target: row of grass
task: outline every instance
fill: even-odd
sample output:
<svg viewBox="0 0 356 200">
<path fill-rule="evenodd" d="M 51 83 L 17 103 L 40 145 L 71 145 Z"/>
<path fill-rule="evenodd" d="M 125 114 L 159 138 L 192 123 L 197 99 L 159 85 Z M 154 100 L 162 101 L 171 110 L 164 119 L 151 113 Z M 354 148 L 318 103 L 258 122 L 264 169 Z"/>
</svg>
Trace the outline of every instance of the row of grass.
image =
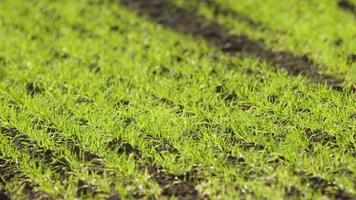
<svg viewBox="0 0 356 200">
<path fill-rule="evenodd" d="M 233 198 L 242 194 L 244 190 L 253 192 L 254 198 L 283 198 L 286 186 L 295 186 L 309 198 L 321 198 L 322 194 L 302 182 L 303 176 L 295 175 L 294 170 L 302 170 L 335 182 L 354 195 L 354 174 L 355 120 L 352 116 L 356 111 L 354 94 L 336 92 L 321 84 L 313 84 L 305 77 L 292 77 L 252 58 L 239 59 L 223 55 L 219 50 L 208 47 L 204 41 L 173 32 L 127 10 L 118 3 L 91 1 L 5 1 L 0 2 L 2 9 L 0 13 L 0 55 L 2 61 L 0 89 L 2 126 L 14 126 L 44 148 L 57 149 L 70 161 L 73 168 L 73 176 L 62 184 L 53 171 L 45 166 L 36 167 L 27 153 L 16 150 L 9 139 L 1 135 L 1 152 L 17 160 L 20 168 L 43 189 L 55 197 L 70 199 L 75 197 L 79 178 L 95 184 L 106 193 L 103 197 L 110 193 L 110 184 L 115 183 L 116 190 L 124 197 L 129 198 L 137 190 L 148 196 L 160 197 L 160 188 L 139 165 L 148 163 L 161 165 L 168 171 L 179 174 L 189 170 L 198 164 L 199 176 L 204 180 L 196 186 L 200 193 L 215 198 Z M 315 29 L 305 27 L 298 37 L 297 28 L 288 28 L 291 34 L 276 37 L 265 32 L 256 31 L 227 17 L 221 17 L 221 21 L 253 38 L 263 38 L 275 48 L 287 49 L 299 53 L 310 53 L 316 60 L 327 64 L 328 70 L 344 75 L 350 80 L 355 80 L 354 69 L 345 64 L 345 60 L 337 57 L 337 52 L 345 56 L 352 51 L 352 31 L 348 32 L 321 26 L 323 33 L 332 39 L 340 36 L 345 41 L 341 51 L 317 39 L 313 39 L 317 34 Z M 34 128 L 32 121 L 37 118 L 53 123 L 67 138 L 74 134 L 82 146 L 103 156 L 106 169 L 117 172 L 115 176 L 102 176 L 90 173 L 86 169 L 90 164 L 77 159 L 69 149 L 60 145 L 45 132 Z M 272 4 L 269 12 L 255 1 L 245 1 L 233 7 L 257 19 L 264 20 L 274 28 L 268 17 L 255 15 L 250 9 L 259 9 L 268 15 L 275 12 L 276 29 L 287 29 L 288 25 L 280 21 L 289 17 L 297 27 L 304 20 L 291 17 L 293 12 L 281 12 L 287 3 Z M 141 158 L 115 154 L 105 146 L 112 138 L 123 138 L 143 153 Z M 337 138 L 336 147 L 313 143 L 312 152 L 306 151 L 310 143 L 305 133 L 307 127 L 313 130 L 320 129 Z M 148 134 L 156 136 L 160 141 L 167 140 L 179 151 L 179 155 L 167 152 L 159 155 L 151 141 L 143 136 Z M 311 22 L 319 25 L 328 22 L 330 15 L 340 17 L 340 24 L 351 27 L 353 23 L 346 14 L 334 14 L 326 9 L 325 14 L 320 16 L 320 21 Z M 230 137 L 266 146 L 264 150 L 245 150 L 237 144 L 227 142 Z M 248 167 L 245 171 L 240 165 L 228 163 L 227 154 L 243 157 Z M 35 83 L 45 91 L 41 94 L 29 95 L 25 88 L 27 83 Z M 296 1 L 295 5 L 314 20 L 316 14 L 307 10 L 314 6 L 311 2 L 300 5 Z M 279 155 L 285 157 L 285 162 L 278 166 L 267 162 Z M 215 91 L 219 85 L 226 93 L 235 96 L 232 101 L 224 99 L 224 95 Z M 16 196 L 21 197 L 15 186 L 21 184 L 15 182 L 5 187 Z M 90 99 L 90 103 L 78 103 L 78 98 Z M 15 102 L 20 110 L 8 105 Z M 345 175 L 344 169 L 351 171 L 351 175 Z M 329 30 L 337 32 L 338 36 L 333 36 Z M 246 110 L 240 108 L 247 105 L 252 108 Z M 164 103 L 166 98 L 175 104 Z M 300 40 L 309 44 L 300 46 Z M 118 102 L 130 102 L 125 106 Z M 178 113 L 180 104 L 184 110 Z M 279 41 L 272 45 L 272 39 Z M 334 63 L 341 67 L 336 70 Z M 79 125 L 85 119 L 87 123 Z"/>
</svg>

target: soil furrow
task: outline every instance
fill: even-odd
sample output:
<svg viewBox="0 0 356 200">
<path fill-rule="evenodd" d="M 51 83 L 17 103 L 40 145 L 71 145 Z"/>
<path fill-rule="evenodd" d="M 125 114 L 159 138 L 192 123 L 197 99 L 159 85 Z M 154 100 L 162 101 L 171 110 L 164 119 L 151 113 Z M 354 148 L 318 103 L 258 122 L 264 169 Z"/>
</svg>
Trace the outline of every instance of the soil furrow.
<svg viewBox="0 0 356 200">
<path fill-rule="evenodd" d="M 10 139 L 15 147 L 20 151 L 24 151 L 30 154 L 31 159 L 34 159 L 37 166 L 43 165 L 47 166 L 57 174 L 60 175 L 61 180 L 67 180 L 73 170 L 69 161 L 65 157 L 61 155 L 62 151 L 58 150 L 47 149 L 39 146 L 36 141 L 31 141 L 29 137 L 21 132 L 15 128 L 11 127 L 1 127 L 0 129 L 2 134 Z M 78 185 L 77 197 L 80 197 L 90 195 L 94 196 L 100 193 L 102 193 L 98 186 L 90 184 L 83 180 L 79 180 Z M 100 164 L 100 167 L 94 162 L 93 166 L 90 167 L 89 170 L 96 173 L 101 174 L 104 172 L 104 168 Z M 86 155 L 90 157 L 92 155 Z M 77 150 L 80 152 L 80 149 Z"/>
<path fill-rule="evenodd" d="M 271 64 L 276 67 L 285 71 L 294 76 L 305 76 L 314 81 L 320 83 L 325 83 L 335 90 L 350 90 L 354 92 L 354 90 L 342 88 L 342 86 L 344 79 L 330 74 L 326 74 L 321 71 L 324 67 L 305 56 L 299 56 L 287 51 L 275 51 L 267 47 L 265 43 L 261 40 L 250 39 L 248 36 L 244 35 L 232 34 L 233 30 L 227 28 L 215 21 L 210 20 L 203 16 L 176 5 L 169 1 L 163 0 L 121 0 L 121 4 L 127 8 L 149 17 L 152 20 L 157 23 L 174 30 L 182 33 L 205 39 L 209 44 L 219 48 L 228 55 L 245 57 L 247 56 L 254 57 Z"/>
<path fill-rule="evenodd" d="M 53 124 L 40 120 L 34 119 L 33 124 L 37 129 L 44 130 L 51 136 L 52 136 L 53 140 L 56 144 L 57 145 L 63 145 L 67 147 L 77 158 L 79 160 L 86 162 L 90 162 L 91 166 L 88 170 L 95 172 L 99 174 L 103 174 L 105 170 L 105 169 L 102 156 L 96 153 L 90 151 L 83 147 L 75 136 L 69 137 L 64 136 L 64 135 L 63 131 L 57 128 Z"/>
<path fill-rule="evenodd" d="M 5 186 L 13 181 L 15 181 L 20 185 L 22 194 L 23 194 L 24 198 L 29 199 L 35 199 L 48 200 L 53 199 L 47 192 L 38 189 L 39 185 L 39 184 L 36 183 L 31 181 L 31 180 L 23 171 L 19 169 L 13 158 L 9 157 L 0 156 L 0 187 L 1 185 L 5 187 L 7 187 Z M 10 192 L 9 192 L 4 189 L 0 190 L 0 199 L 3 200 L 8 200 L 12 199 L 11 196 Z"/>
<path fill-rule="evenodd" d="M 44 164 L 50 167 L 53 171 L 57 173 L 63 178 L 67 177 L 69 174 L 67 173 L 73 171 L 69 162 L 66 158 L 62 156 L 58 150 L 54 150 L 40 147 L 36 141 L 32 141 L 26 134 L 22 133 L 17 129 L 13 127 L 0 127 L 0 133 L 8 138 L 16 148 L 20 151 L 24 151 L 28 153 L 32 159 L 36 161 L 37 166 Z"/>
<path fill-rule="evenodd" d="M 191 171 L 178 175 L 173 174 L 168 172 L 163 167 L 158 165 L 152 164 L 150 160 L 148 159 L 149 164 L 142 162 L 137 161 L 138 168 L 142 170 L 147 170 L 152 180 L 156 182 L 162 189 L 161 194 L 163 196 L 173 197 L 188 199 L 197 199 L 199 196 L 199 194 L 195 187 L 197 183 L 201 178 L 197 176 L 197 171 Z M 142 152 L 136 148 L 128 142 L 122 139 L 114 139 L 107 143 L 108 149 L 119 154 L 133 155 L 137 158 L 142 158 Z M 156 149 L 159 153 L 161 152 Z"/>
<path fill-rule="evenodd" d="M 355 5 L 351 2 L 347 0 L 339 0 L 337 3 L 338 7 L 341 8 L 341 9 L 353 14 L 355 17 L 356 15 L 356 5 Z"/>
</svg>

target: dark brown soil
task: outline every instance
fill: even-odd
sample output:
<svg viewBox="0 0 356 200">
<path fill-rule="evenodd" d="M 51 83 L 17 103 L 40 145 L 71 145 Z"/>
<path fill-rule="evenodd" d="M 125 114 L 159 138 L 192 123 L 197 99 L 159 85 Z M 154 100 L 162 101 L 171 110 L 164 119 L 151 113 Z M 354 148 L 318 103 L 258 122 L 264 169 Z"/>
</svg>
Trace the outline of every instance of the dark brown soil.
<svg viewBox="0 0 356 200">
<path fill-rule="evenodd" d="M 31 82 L 27 84 L 26 85 L 27 94 L 33 96 L 37 94 L 39 94 L 43 92 L 44 90 L 43 88 L 39 86 L 39 84 Z"/>
<path fill-rule="evenodd" d="M 46 192 L 38 189 L 39 184 L 32 182 L 29 177 L 24 174 L 24 172 L 19 169 L 18 168 L 15 162 L 13 162 L 13 159 L 8 157 L 1 157 L 0 160 L 0 186 L 5 186 L 10 183 L 11 183 L 11 181 L 16 179 L 16 182 L 20 183 L 21 186 L 22 184 L 22 192 L 25 198 L 28 199 L 33 199 L 50 200 L 53 198 Z M 4 190 L 0 190 L 0 199 L 2 200 L 11 199 L 9 193 Z"/>
<path fill-rule="evenodd" d="M 73 170 L 72 169 L 69 163 L 65 158 L 61 156 L 60 152 L 56 150 L 46 149 L 38 145 L 36 141 L 32 141 L 26 134 L 22 133 L 17 129 L 13 127 L 0 127 L 0 133 L 9 138 L 10 138 L 14 146 L 20 151 L 25 151 L 35 160 L 37 165 L 41 165 L 43 163 L 51 168 L 51 169 L 64 177 L 68 174 L 66 173 Z"/>
<path fill-rule="evenodd" d="M 267 47 L 263 41 L 251 39 L 245 35 L 241 35 L 231 34 L 233 31 L 214 21 L 208 19 L 203 16 L 197 14 L 182 7 L 179 7 L 167 0 L 122 0 L 121 4 L 126 7 L 148 17 L 155 22 L 167 27 L 185 34 L 189 34 L 196 37 L 205 39 L 210 44 L 221 49 L 225 53 L 230 55 L 255 57 L 261 60 L 269 63 L 287 72 L 291 75 L 296 76 L 300 75 L 305 76 L 316 82 L 322 83 L 326 83 L 331 87 L 338 90 L 344 90 L 340 86 L 344 81 L 342 78 L 321 72 L 323 67 L 313 61 L 306 56 L 299 56 L 287 51 L 275 51 Z"/>
<path fill-rule="evenodd" d="M 176 114 L 180 114 L 184 112 L 185 110 L 184 106 L 180 104 L 178 104 L 166 98 L 162 98 L 158 96 L 153 94 L 152 97 L 152 98 L 161 103 L 167 106 L 167 107 L 174 108 Z M 195 114 L 193 113 L 192 113 L 193 115 Z"/>
<path fill-rule="evenodd" d="M 178 183 L 173 183 L 172 185 L 168 185 L 170 186 L 164 188 L 161 194 L 164 196 L 175 196 L 179 198 L 190 199 L 196 199 L 198 195 L 198 192 L 193 184 L 188 182 L 182 182 Z"/>
<path fill-rule="evenodd" d="M 309 140 L 312 144 L 315 143 L 320 143 L 325 146 L 329 146 L 337 143 L 336 137 L 322 130 L 316 129 L 318 130 L 312 130 L 309 128 L 305 130 L 305 132 Z"/>
<path fill-rule="evenodd" d="M 45 130 L 53 139 L 56 143 L 60 145 L 64 145 L 73 152 L 76 157 L 80 160 L 87 162 L 92 162 L 90 163 L 97 167 L 94 169 L 104 168 L 102 161 L 102 156 L 96 153 L 90 151 L 83 147 L 75 136 L 69 137 L 64 136 L 63 131 L 59 129 L 53 124 L 49 122 L 47 122 L 43 120 L 35 119 L 32 123 L 34 127 L 38 129 Z M 102 172 L 102 170 L 99 171 Z"/>
<path fill-rule="evenodd" d="M 308 186 L 315 191 L 319 191 L 320 192 L 324 195 L 332 199 L 343 200 L 353 200 L 356 198 L 355 195 L 348 193 L 343 187 L 332 181 L 327 180 L 322 177 L 314 175 L 308 172 L 295 170 L 294 173 L 299 176 L 301 177 L 302 183 Z"/>
<path fill-rule="evenodd" d="M 285 199 L 291 199 L 295 198 L 300 199 L 306 195 L 302 193 L 297 187 L 293 186 L 285 186 L 284 189 L 284 193 Z"/>
<path fill-rule="evenodd" d="M 148 134 L 143 134 L 143 136 L 150 144 L 150 145 L 154 146 L 155 150 L 159 153 L 165 152 L 165 151 L 170 153 L 173 154 L 179 154 L 179 150 L 173 146 L 172 142 L 167 139 L 163 138 L 160 138 L 157 136 L 150 134 L 146 133 Z"/>
<path fill-rule="evenodd" d="M 351 13 L 355 16 L 356 16 L 356 6 L 351 2 L 347 0 L 339 0 L 338 2 L 338 6 L 342 9 Z"/>
<path fill-rule="evenodd" d="M 356 63 L 356 54 L 350 54 L 347 59 L 347 63 L 351 65 L 351 64 Z"/>
<path fill-rule="evenodd" d="M 234 165 L 244 163 L 245 161 L 245 159 L 241 156 L 237 156 L 239 157 L 229 154 L 227 156 L 227 160 L 230 164 Z"/>
<path fill-rule="evenodd" d="M 349 200 L 356 198 L 351 196 L 353 195 L 347 193 L 344 189 L 335 183 L 334 182 L 330 182 L 323 178 L 316 176 L 309 176 L 304 178 L 304 181 L 308 183 L 312 189 L 316 190 L 320 190 L 324 195 L 337 199 L 344 200 L 351 199 Z"/>
<path fill-rule="evenodd" d="M 93 184 L 89 184 L 83 180 L 78 180 L 77 187 L 77 192 L 76 194 L 78 198 L 82 197 L 86 197 L 88 196 L 93 197 L 99 193 L 101 193 L 98 188 L 98 186 Z"/>
<path fill-rule="evenodd" d="M 115 138 L 107 143 L 107 147 L 113 151 L 115 151 L 118 155 L 125 154 L 129 156 L 129 155 L 133 155 L 139 158 L 143 155 L 142 154 L 141 151 L 135 148 L 128 142 L 124 140 L 119 138 Z"/>
<path fill-rule="evenodd" d="M 273 155 L 267 162 L 267 163 L 277 165 L 284 164 L 282 163 L 287 162 L 286 158 L 282 155 Z"/>
<path fill-rule="evenodd" d="M 9 194 L 8 193 L 5 189 L 1 189 L 0 192 L 0 199 L 3 200 L 10 200 Z"/>
<path fill-rule="evenodd" d="M 114 193 L 116 194 L 113 194 L 107 198 L 105 199 L 108 200 L 121 200 L 121 198 L 119 194 L 118 193 Z"/>
<path fill-rule="evenodd" d="M 161 195 L 166 196 L 174 196 L 180 199 L 197 199 L 199 196 L 199 194 L 195 187 L 195 182 L 200 180 L 198 176 L 197 178 L 197 172 L 195 171 L 191 171 L 183 174 L 177 175 L 167 172 L 160 166 L 155 165 L 148 168 L 148 171 L 154 181 L 155 181 L 159 184 L 162 189 Z"/>
</svg>

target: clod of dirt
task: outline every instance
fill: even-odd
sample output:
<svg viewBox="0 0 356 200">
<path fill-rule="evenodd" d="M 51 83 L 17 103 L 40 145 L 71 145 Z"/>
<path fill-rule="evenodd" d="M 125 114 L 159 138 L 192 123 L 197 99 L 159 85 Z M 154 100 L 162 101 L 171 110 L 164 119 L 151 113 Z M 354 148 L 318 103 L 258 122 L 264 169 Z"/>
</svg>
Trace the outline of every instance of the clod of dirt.
<svg viewBox="0 0 356 200">
<path fill-rule="evenodd" d="M 305 130 L 306 135 L 307 135 L 310 142 L 313 143 L 320 143 L 326 146 L 327 146 L 331 144 L 336 144 L 336 140 L 337 141 L 335 136 L 331 135 L 328 133 L 318 129 L 313 131 L 309 128 Z"/>
<path fill-rule="evenodd" d="M 216 93 L 220 93 L 220 94 L 224 92 L 225 90 L 225 88 L 223 84 L 220 84 L 215 87 L 215 91 Z"/>
<path fill-rule="evenodd" d="M 85 161 L 89 162 L 98 161 L 102 159 L 103 157 L 100 155 L 96 153 L 91 152 L 87 150 L 82 150 L 83 157 Z"/>
<path fill-rule="evenodd" d="M 119 100 L 116 104 L 116 107 L 128 107 L 130 105 L 130 101 L 122 99 L 123 100 Z"/>
<path fill-rule="evenodd" d="M 334 41 L 334 45 L 336 46 L 340 46 L 343 45 L 343 40 L 342 39 L 338 39 Z"/>
<path fill-rule="evenodd" d="M 236 164 L 244 163 L 245 161 L 245 159 L 241 156 L 239 156 L 237 157 L 230 154 L 228 154 L 227 159 L 227 161 L 231 164 L 235 165 Z"/>
<path fill-rule="evenodd" d="M 354 197 L 346 191 L 340 186 L 335 183 L 336 182 L 331 182 L 321 177 L 317 176 L 310 176 L 310 175 L 305 177 L 301 180 L 305 183 L 309 184 L 310 187 L 315 190 L 319 190 L 323 193 L 322 194 L 333 198 L 342 200 L 347 199 L 354 199 Z"/>
<path fill-rule="evenodd" d="M 154 181 L 156 181 L 163 189 L 161 194 L 164 196 L 175 196 L 184 199 L 196 199 L 198 196 L 198 191 L 196 190 L 194 185 L 192 181 L 195 179 L 199 179 L 196 175 L 196 171 L 187 172 L 180 175 L 176 175 L 165 171 L 161 166 L 156 165 L 148 167 L 148 171 Z"/>
<path fill-rule="evenodd" d="M 113 140 L 107 143 L 107 145 L 111 150 L 116 151 L 119 155 L 125 153 L 123 154 L 130 155 L 132 155 L 131 154 L 136 156 L 141 157 L 141 152 L 137 149 L 135 148 L 129 143 L 128 142 L 121 139 L 113 139 Z"/>
<path fill-rule="evenodd" d="M 119 194 L 118 193 L 114 193 L 116 194 L 113 194 L 107 198 L 105 199 L 108 200 L 121 200 L 121 198 Z"/>
<path fill-rule="evenodd" d="M 7 191 L 3 189 L 1 189 L 0 192 L 0 199 L 3 200 L 10 200 L 10 197 Z"/>
<path fill-rule="evenodd" d="M 184 182 L 180 182 L 182 183 L 175 183 L 163 189 L 161 193 L 164 196 L 175 196 L 179 198 L 190 199 L 197 199 L 198 195 L 198 191 L 197 191 L 192 183 Z"/>
<path fill-rule="evenodd" d="M 296 198 L 300 198 L 305 196 L 305 194 L 300 191 L 296 186 L 292 186 L 288 185 L 290 186 L 285 186 L 284 189 L 284 195 L 286 199 Z"/>
<path fill-rule="evenodd" d="M 280 155 L 274 155 L 276 156 L 272 156 L 272 158 L 267 161 L 267 163 L 272 164 L 283 164 L 286 160 L 284 156 Z"/>
<path fill-rule="evenodd" d="M 76 194 L 78 198 L 83 196 L 94 195 L 98 193 L 97 191 L 98 187 L 97 185 L 89 184 L 82 180 L 78 180 L 77 188 L 77 192 Z"/>
<path fill-rule="evenodd" d="M 173 174 L 164 171 L 164 170 L 161 166 L 153 165 L 155 166 L 150 166 L 148 169 L 148 171 L 152 178 L 154 180 L 162 187 L 168 185 L 173 182 L 178 180 L 178 177 Z"/>
<path fill-rule="evenodd" d="M 44 89 L 40 87 L 37 83 L 29 82 L 31 83 L 27 83 L 26 86 L 27 94 L 33 96 L 37 94 L 39 94 L 43 92 L 44 90 Z"/>
<path fill-rule="evenodd" d="M 193 169 L 187 172 L 177 175 L 168 172 L 161 166 L 157 165 L 153 165 L 148 168 L 148 171 L 152 178 L 154 180 L 162 187 L 166 186 L 178 181 L 179 182 L 197 182 L 201 180 L 202 179 L 198 177 L 198 170 L 197 168 L 193 168 Z"/>
</svg>

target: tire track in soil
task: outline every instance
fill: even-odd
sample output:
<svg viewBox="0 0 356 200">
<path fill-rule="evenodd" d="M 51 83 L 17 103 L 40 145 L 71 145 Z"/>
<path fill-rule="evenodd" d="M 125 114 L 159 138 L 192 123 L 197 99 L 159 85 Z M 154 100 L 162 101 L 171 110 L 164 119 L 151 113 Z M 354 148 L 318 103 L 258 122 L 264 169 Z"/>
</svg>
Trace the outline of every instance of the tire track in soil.
<svg viewBox="0 0 356 200">
<path fill-rule="evenodd" d="M 4 157 L 4 156 L 0 154 L 0 186 L 4 186 L 4 187 L 13 181 L 19 182 L 20 184 L 22 195 L 28 199 L 50 200 L 54 199 L 46 192 L 37 188 L 41 185 L 37 184 L 39 183 L 32 182 L 30 178 L 21 170 L 19 168 L 16 163 L 15 163 L 11 157 Z M 8 200 L 12 199 L 10 192 L 9 192 L 4 189 L 0 189 L 0 199 L 3 200 Z"/>
<path fill-rule="evenodd" d="M 202 38 L 211 45 L 217 47 L 228 55 L 244 57 L 255 57 L 285 71 L 294 76 L 306 76 L 311 80 L 318 83 L 325 83 L 336 91 L 347 91 L 356 92 L 356 87 L 344 88 L 341 86 L 344 82 L 343 78 L 321 72 L 324 67 L 305 56 L 299 56 L 287 51 L 275 51 L 267 47 L 265 43 L 261 40 L 254 40 L 245 35 L 232 34 L 233 31 L 214 21 L 208 19 L 203 16 L 188 10 L 182 7 L 177 6 L 172 2 L 164 0 L 120 0 L 121 5 L 142 15 L 147 16 L 153 21 L 168 28 L 182 33 L 191 35 L 195 37 Z"/>
<path fill-rule="evenodd" d="M 352 14 L 356 17 L 356 5 L 355 5 L 351 2 L 348 0 L 338 0 L 337 4 L 339 8 Z"/>
</svg>

